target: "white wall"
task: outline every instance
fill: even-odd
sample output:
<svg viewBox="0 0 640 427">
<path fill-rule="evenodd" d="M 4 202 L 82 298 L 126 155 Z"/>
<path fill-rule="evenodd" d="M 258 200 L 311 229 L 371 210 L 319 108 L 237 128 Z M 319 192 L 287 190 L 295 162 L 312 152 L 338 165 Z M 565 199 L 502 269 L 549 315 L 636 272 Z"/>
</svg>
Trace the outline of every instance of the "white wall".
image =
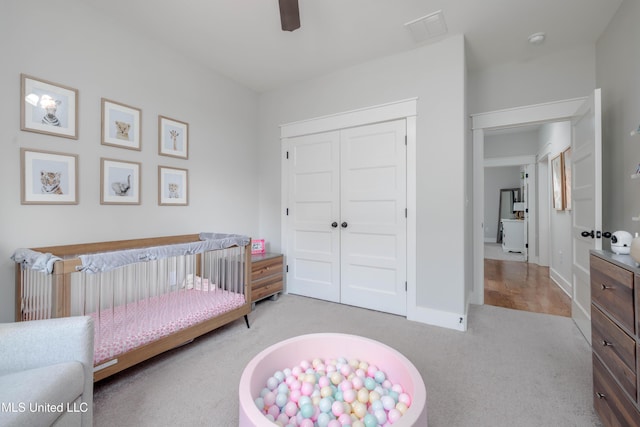
<svg viewBox="0 0 640 427">
<path fill-rule="evenodd" d="M 559 211 L 554 209 L 550 203 L 549 208 L 549 242 L 550 248 L 549 257 L 550 277 L 570 295 L 572 284 L 572 234 L 571 211 L 565 210 Z M 549 143 L 549 153 L 546 173 L 550 174 L 550 161 L 571 145 L 571 122 L 558 122 L 543 125 L 539 132 L 540 138 L 540 146 L 545 147 Z M 549 176 L 547 182 L 552 182 Z"/>
<path fill-rule="evenodd" d="M 256 93 L 216 74 L 104 16 L 80 0 L 65 0 L 57 2 L 5 0 L 0 18 L 0 56 L 4 59 L 0 68 L 0 116 L 2 120 L 0 131 L 0 180 L 5 184 L 0 210 L 0 322 L 14 319 L 14 269 L 9 257 L 16 248 L 170 235 L 211 231 L 242 233 L 255 236 L 258 230 L 258 159 L 257 144 L 258 98 Z M 75 140 L 20 131 L 19 107 L 20 73 L 24 73 L 79 89 L 79 140 Z M 20 147 L 79 154 L 79 204 L 74 206 L 48 205 L 20 205 Z M 100 145 L 101 96 L 142 109 L 142 152 Z M 138 206 L 100 205 L 100 157 L 141 162 L 142 203 Z M 189 169 L 189 207 L 159 207 L 157 201 L 157 168 L 159 164 Z M 182 160 L 157 155 L 157 118 L 159 114 L 189 122 L 189 160 Z"/>
<path fill-rule="evenodd" d="M 587 46 L 557 53 L 526 61 L 501 64 L 482 70 L 471 70 L 469 74 L 469 113 L 489 112 L 502 109 L 586 96 L 595 88 L 595 46 Z"/>
<path fill-rule="evenodd" d="M 630 136 L 630 130 L 637 129 L 640 124 L 640 57 L 634 49 L 640 39 L 640 3 L 636 0 L 625 0 L 622 4 L 596 45 L 596 78 L 598 86 L 602 88 L 603 128 L 603 229 L 612 232 L 619 230 L 625 230 L 632 233 L 640 232 L 640 222 L 632 222 L 631 218 L 640 215 L 640 180 L 631 180 L 630 175 L 634 173 L 640 161 L 640 135 Z M 610 241 L 604 240 L 603 249 L 610 249 Z"/>
<path fill-rule="evenodd" d="M 520 176 L 521 166 L 509 166 L 507 167 L 489 167 L 485 168 L 484 198 L 485 199 L 484 208 L 484 236 L 486 242 L 496 242 L 497 233 L 499 222 L 500 189 L 520 188 Z"/>
<path fill-rule="evenodd" d="M 492 134 L 490 131 L 485 134 L 484 158 L 507 157 L 528 156 L 537 154 L 538 135 L 538 131 L 530 131 L 518 133 L 498 134 Z"/>
<path fill-rule="evenodd" d="M 280 173 L 281 167 L 279 125 L 296 121 L 414 97 L 418 97 L 417 136 L 417 212 L 409 213 L 417 216 L 417 253 L 418 263 L 416 300 L 426 321 L 435 322 L 439 319 L 452 328 L 465 313 L 465 231 L 465 195 L 465 139 L 466 133 L 464 40 L 462 36 L 455 36 L 437 43 L 335 72 L 323 77 L 293 85 L 263 94 L 260 99 L 260 179 L 261 229 L 263 235 L 275 249 L 280 250 Z"/>
</svg>

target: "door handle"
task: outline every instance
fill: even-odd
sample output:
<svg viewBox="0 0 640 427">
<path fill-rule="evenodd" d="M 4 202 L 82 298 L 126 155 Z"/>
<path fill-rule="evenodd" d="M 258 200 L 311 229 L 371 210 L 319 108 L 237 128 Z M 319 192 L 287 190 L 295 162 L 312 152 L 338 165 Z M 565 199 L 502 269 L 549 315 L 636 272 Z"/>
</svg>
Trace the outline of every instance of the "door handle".
<svg viewBox="0 0 640 427">
<path fill-rule="evenodd" d="M 333 228 L 337 228 L 338 227 L 338 223 L 334 221 L 334 222 L 331 223 L 331 227 Z"/>
<path fill-rule="evenodd" d="M 347 222 L 342 222 L 341 227 L 343 228 L 347 228 L 348 224 Z"/>
</svg>

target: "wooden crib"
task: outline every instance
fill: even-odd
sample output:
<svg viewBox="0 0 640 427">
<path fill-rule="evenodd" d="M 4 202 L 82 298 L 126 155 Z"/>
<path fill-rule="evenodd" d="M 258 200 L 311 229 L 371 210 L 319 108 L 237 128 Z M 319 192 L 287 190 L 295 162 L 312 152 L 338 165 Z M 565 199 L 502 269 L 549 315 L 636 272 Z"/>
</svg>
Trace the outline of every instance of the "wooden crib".
<svg viewBox="0 0 640 427">
<path fill-rule="evenodd" d="M 50 258 L 51 271 L 28 268 L 24 259 L 16 259 L 16 321 L 20 321 L 90 314 L 94 318 L 95 330 L 94 382 L 107 377 L 168 350 L 189 342 L 197 337 L 244 316 L 248 328 L 247 314 L 251 311 L 250 285 L 251 259 L 250 239 L 244 236 L 216 234 L 212 237 L 197 234 L 37 248 L 28 250 Z M 109 261 L 102 264 L 92 263 L 94 258 L 100 260 L 104 254 Z M 129 262 L 132 257 L 139 261 Z"/>
</svg>

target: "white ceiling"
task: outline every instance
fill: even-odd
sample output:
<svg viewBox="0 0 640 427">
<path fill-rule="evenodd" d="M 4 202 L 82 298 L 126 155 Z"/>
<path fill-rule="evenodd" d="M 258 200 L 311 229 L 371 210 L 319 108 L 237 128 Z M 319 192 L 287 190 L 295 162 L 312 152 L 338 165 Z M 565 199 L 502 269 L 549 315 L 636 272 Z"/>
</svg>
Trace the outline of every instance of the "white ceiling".
<svg viewBox="0 0 640 427">
<path fill-rule="evenodd" d="M 280 29 L 278 0 L 114 0 L 104 1 L 93 0 L 86 2 L 118 22 L 179 50 L 188 57 L 196 59 L 212 69 L 256 91 L 266 91 L 294 82 L 326 74 L 332 71 L 376 58 L 413 49 L 431 41 L 415 43 L 403 24 L 441 9 L 448 31 L 447 36 L 464 33 L 467 45 L 467 62 L 470 69 L 484 68 L 494 64 L 516 61 L 526 61 L 538 56 L 595 43 L 623 0 L 300 0 L 301 28 L 293 32 L 284 32 Z M 527 37 L 534 32 L 547 32 L 547 40 L 542 46 L 528 46 Z"/>
</svg>

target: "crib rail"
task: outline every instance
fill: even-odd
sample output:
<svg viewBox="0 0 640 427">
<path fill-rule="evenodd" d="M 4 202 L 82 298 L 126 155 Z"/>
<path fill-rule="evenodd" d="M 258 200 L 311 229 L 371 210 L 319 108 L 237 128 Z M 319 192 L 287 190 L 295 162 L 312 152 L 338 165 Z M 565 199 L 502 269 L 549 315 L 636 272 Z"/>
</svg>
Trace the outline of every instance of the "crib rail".
<svg viewBox="0 0 640 427">
<path fill-rule="evenodd" d="M 16 267 L 16 316 L 18 321 L 82 315 L 89 315 L 94 318 L 95 332 L 95 359 L 97 372 L 104 367 L 107 374 L 97 374 L 96 379 L 118 371 L 201 334 L 248 313 L 250 309 L 250 245 L 210 251 L 136 263 L 96 274 L 77 271 L 80 262 L 77 253 L 94 253 L 167 244 L 191 242 L 198 239 L 198 234 L 96 244 L 63 246 L 34 249 L 40 252 L 51 253 L 63 259 L 55 263 L 52 274 Z M 120 367 L 110 368 L 119 358 L 125 361 Z"/>
</svg>

